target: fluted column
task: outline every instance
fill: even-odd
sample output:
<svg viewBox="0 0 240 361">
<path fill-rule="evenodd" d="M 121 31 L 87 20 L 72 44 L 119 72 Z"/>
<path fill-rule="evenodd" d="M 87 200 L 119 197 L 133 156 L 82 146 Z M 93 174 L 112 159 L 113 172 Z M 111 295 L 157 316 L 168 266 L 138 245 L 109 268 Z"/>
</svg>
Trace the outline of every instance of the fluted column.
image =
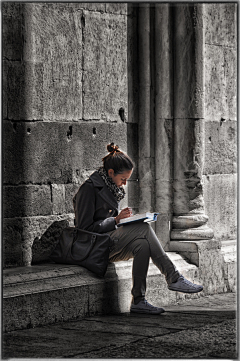
<svg viewBox="0 0 240 361">
<path fill-rule="evenodd" d="M 213 232 L 207 225 L 208 218 L 204 209 L 203 187 L 202 176 L 204 160 L 204 40 L 202 4 L 177 4 L 174 8 L 174 98 L 174 158 L 173 162 L 174 172 L 174 177 L 173 188 L 174 192 L 173 203 L 173 226 L 170 239 L 175 240 L 188 239 L 186 240 L 203 239 L 209 239 L 213 237 Z"/>
<path fill-rule="evenodd" d="M 160 212 L 156 226 L 156 232 L 160 239 L 165 249 L 167 249 L 167 245 L 170 239 L 169 230 L 169 222 L 171 221 L 172 213 L 172 160 L 173 126 L 173 74 L 172 51 L 172 33 L 171 4 L 156 3 L 155 6 L 155 91 L 155 174 L 156 196 L 155 207 L 156 211 Z"/>
<path fill-rule="evenodd" d="M 150 70 L 150 9 L 149 4 L 139 3 L 138 22 L 138 34 L 139 38 L 138 47 L 139 71 L 139 186 L 140 192 L 139 207 L 139 211 L 142 212 L 151 210 L 152 200 L 152 171 L 150 163 L 151 149 L 150 133 L 151 129 L 150 124 L 150 113 L 151 109 L 150 100 L 151 87 Z"/>
</svg>

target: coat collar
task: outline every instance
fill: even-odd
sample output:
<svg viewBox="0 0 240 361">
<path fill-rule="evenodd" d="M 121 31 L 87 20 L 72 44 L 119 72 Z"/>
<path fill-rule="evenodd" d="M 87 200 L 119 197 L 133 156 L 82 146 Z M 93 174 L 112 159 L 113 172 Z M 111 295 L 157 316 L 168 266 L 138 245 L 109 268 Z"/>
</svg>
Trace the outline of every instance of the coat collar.
<svg viewBox="0 0 240 361">
<path fill-rule="evenodd" d="M 104 187 L 105 185 L 105 184 L 102 178 L 96 170 L 89 178 L 90 178 L 95 188 L 96 187 Z"/>
<path fill-rule="evenodd" d="M 90 177 L 89 177 L 93 184 L 95 188 L 102 188 L 98 193 L 103 199 L 104 200 L 112 207 L 116 209 L 118 209 L 118 203 L 109 189 L 105 183 L 102 178 L 96 170 Z"/>
</svg>

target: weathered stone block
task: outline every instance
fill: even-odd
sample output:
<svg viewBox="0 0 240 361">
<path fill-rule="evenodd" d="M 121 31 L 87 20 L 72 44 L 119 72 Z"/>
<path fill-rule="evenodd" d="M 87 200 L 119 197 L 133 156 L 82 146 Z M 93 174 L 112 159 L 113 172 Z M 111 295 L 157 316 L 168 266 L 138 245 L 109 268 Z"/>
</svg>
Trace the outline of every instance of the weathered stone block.
<svg viewBox="0 0 240 361">
<path fill-rule="evenodd" d="M 2 5 L 2 52 L 3 58 L 10 60 L 21 60 L 22 53 L 23 49 L 22 24 L 22 3 L 17 3 L 3 2 Z"/>
<path fill-rule="evenodd" d="M 155 223 L 156 229 L 156 234 L 159 239 L 161 244 L 165 251 L 167 251 L 169 250 L 170 232 L 170 224 L 171 214 L 161 213 L 158 215 L 157 222 Z"/>
<path fill-rule="evenodd" d="M 132 160 L 134 164 L 134 166 L 130 181 L 130 182 L 134 181 L 137 188 L 139 184 L 135 183 L 138 182 L 138 128 L 137 124 L 129 123 L 127 123 L 127 147 L 126 152 L 128 155 Z M 131 196 L 130 194 L 132 192 L 133 188 L 132 186 L 130 193 L 128 194 Z"/>
<path fill-rule="evenodd" d="M 105 12 L 106 7 L 106 3 L 95 2 L 91 3 L 92 2 L 88 3 L 89 2 L 83 3 L 78 2 L 74 3 L 74 2 L 72 3 L 68 3 L 68 5 L 71 9 L 76 10 L 84 9 L 86 10 L 93 11 L 97 11 L 103 13 Z"/>
<path fill-rule="evenodd" d="M 126 16 L 107 14 L 102 15 L 97 13 L 84 11 L 85 26 L 84 29 L 84 77 L 83 81 L 84 101 L 84 108 L 83 119 L 99 119 L 107 121 L 121 121 L 119 115 L 119 109 L 123 107 L 126 115 L 128 112 L 127 103 L 128 103 L 127 80 L 127 25 Z"/>
<path fill-rule="evenodd" d="M 55 215 L 51 216 L 27 217 L 17 218 L 12 218 L 4 219 L 3 226 L 3 263 L 4 267 L 17 266 L 27 266 L 31 265 L 32 259 L 32 246 L 34 241 L 37 242 L 37 239 L 40 239 L 53 222 L 58 221 L 67 220 L 71 226 L 73 223 L 73 214 L 63 214 L 58 216 Z"/>
<path fill-rule="evenodd" d="M 237 173 L 237 123 L 234 121 L 221 121 L 219 122 L 205 122 L 205 157 L 204 174 L 222 174 Z"/>
<path fill-rule="evenodd" d="M 209 240 L 200 240 L 195 242 L 183 241 L 170 241 L 170 249 L 174 250 L 182 255 L 187 258 L 188 262 L 192 263 L 197 265 L 198 282 L 195 283 L 201 283 L 204 287 L 202 294 L 203 295 L 226 292 L 226 286 L 223 274 L 224 263 L 223 258 L 221 252 L 221 243 L 215 239 Z"/>
<path fill-rule="evenodd" d="M 78 186 L 78 187 L 88 179 L 89 177 L 96 169 L 92 168 L 94 169 L 85 170 L 87 169 L 76 169 L 76 171 L 74 175 L 73 176 L 74 181 Z"/>
<path fill-rule="evenodd" d="M 161 179 L 163 180 L 156 180 L 155 184 L 156 188 L 156 207 L 157 207 L 156 211 L 158 212 L 165 213 L 172 212 L 172 199 L 173 195 L 172 184 L 170 180 L 165 180 Z"/>
<path fill-rule="evenodd" d="M 32 15 L 32 21 L 34 32 L 33 36 L 38 42 L 31 45 L 36 48 L 36 55 L 40 53 L 44 66 L 43 94 L 44 112 L 44 120 L 77 120 L 82 118 L 82 89 L 81 85 L 82 77 L 81 73 L 82 69 L 80 65 L 82 61 L 82 42 L 81 19 L 81 12 L 75 12 L 65 4 L 61 4 L 61 11 L 58 4 L 37 4 L 40 6 L 34 8 L 34 12 Z"/>
<path fill-rule="evenodd" d="M 23 59 L 22 64 L 11 64 L 8 93 L 9 101 L 9 118 L 17 120 L 24 118 L 28 120 L 77 120 L 82 118 L 82 106 L 81 102 L 82 98 L 81 87 L 82 76 L 81 72 L 82 52 L 81 13 L 74 11 L 68 5 L 58 4 L 32 4 L 28 3 L 23 5 L 23 29 L 24 49 L 18 58 Z M 12 37 L 19 39 L 18 27 L 12 27 Z M 21 50 L 22 39 L 20 39 L 18 48 Z M 19 92 L 21 97 L 16 96 Z"/>
<path fill-rule="evenodd" d="M 132 179 L 138 179 L 138 160 L 139 162 L 138 155 L 138 125 L 135 123 L 127 123 L 127 147 L 126 151 L 128 155 L 132 160 L 134 164 L 133 172 L 131 178 Z"/>
<path fill-rule="evenodd" d="M 7 318 L 4 319 L 4 331 L 8 331 L 16 329 L 21 329 L 39 326 L 46 324 L 68 320 L 71 313 L 72 320 L 87 314 L 88 300 L 88 286 L 83 286 L 81 287 L 72 288 L 67 289 L 59 287 L 56 289 L 49 292 L 43 292 L 33 293 L 30 295 L 24 295 L 16 297 L 12 297 L 7 300 L 4 300 L 4 305 L 5 315 L 14 313 L 15 317 Z M 79 300 L 81 297 L 81 303 L 79 306 Z M 20 317 L 16 317 L 17 314 L 22 316 Z M 64 311 L 68 308 L 68 312 Z"/>
<path fill-rule="evenodd" d="M 3 160 L 4 167 L 3 172 L 3 179 L 5 184 L 34 183 L 48 183 L 61 184 L 74 182 L 75 183 L 81 183 L 81 174 L 82 170 L 93 170 L 102 165 L 102 158 L 107 154 L 106 145 L 112 142 L 119 145 L 120 149 L 126 152 L 126 124 L 80 123 L 53 123 L 49 122 L 13 123 L 6 121 L 3 126 L 3 147 L 4 151 Z"/>
<path fill-rule="evenodd" d="M 204 185 L 204 195 L 205 207 L 206 213 L 209 217 L 208 225 L 213 229 L 215 238 L 223 240 L 226 239 L 235 239 L 237 235 L 237 174 L 222 175 L 218 174 L 216 175 L 208 175 L 203 177 Z"/>
<path fill-rule="evenodd" d="M 8 218 L 3 221 L 3 225 L 2 250 L 2 256 L 3 256 L 2 260 L 3 268 L 8 267 L 15 266 L 19 266 L 24 264 L 23 260 L 22 237 L 23 228 L 20 222 L 13 218 L 10 223 Z"/>
<path fill-rule="evenodd" d="M 204 3 L 204 12 L 205 34 L 205 42 L 209 44 L 219 45 L 224 46 L 231 46 L 235 47 L 237 38 L 237 3 Z"/>
<path fill-rule="evenodd" d="M 128 183 L 128 204 L 131 208 L 136 209 L 140 208 L 139 207 L 139 184 L 137 180 L 129 180 Z"/>
<path fill-rule="evenodd" d="M 164 278 L 161 274 L 160 271 L 157 270 L 159 274 L 158 276 L 154 275 L 155 276 L 148 276 L 147 279 L 147 288 L 146 297 L 148 301 L 158 307 L 162 307 L 163 305 L 172 304 L 176 302 L 176 296 L 175 292 L 170 292 L 167 287 L 167 284 Z"/>
<path fill-rule="evenodd" d="M 2 63 L 2 119 L 8 119 L 8 61 L 3 60 Z"/>
<path fill-rule="evenodd" d="M 27 186 L 5 186 L 3 189 L 3 216 L 8 218 L 44 215 L 48 215 L 52 214 L 52 210 L 51 191 L 49 185 L 37 186 L 39 185 L 29 185 Z"/>
<path fill-rule="evenodd" d="M 20 13 L 22 5 L 21 3 L 7 2 L 3 2 L 1 8 L 2 15 L 5 17 L 6 16 L 10 17 L 17 18 L 20 16 Z"/>
<path fill-rule="evenodd" d="M 237 269 L 237 258 L 238 254 L 237 249 L 237 240 L 227 240 L 221 242 L 221 251 L 224 261 L 224 265 L 223 270 L 224 278 L 227 290 L 227 292 L 236 292 L 237 286 L 237 278 L 238 274 Z"/>
<path fill-rule="evenodd" d="M 69 313 L 71 313 L 73 319 L 79 319 L 83 317 L 87 312 L 88 315 L 89 303 L 89 287 L 87 284 L 83 287 L 77 287 L 73 288 L 73 290 L 70 288 L 64 288 L 63 291 L 63 296 L 62 303 L 63 301 L 61 316 L 61 320 L 65 321 L 69 320 L 69 316 L 63 311 L 69 308 Z M 82 299 L 83 297 L 83 301 L 80 306 L 79 304 L 79 300 Z"/>
<path fill-rule="evenodd" d="M 154 212 L 155 210 L 154 208 L 153 210 L 153 205 L 152 203 L 153 199 L 152 188 L 149 186 L 143 186 L 142 187 L 141 182 L 139 182 L 139 213 L 150 212 Z"/>
<path fill-rule="evenodd" d="M 65 185 L 61 184 L 53 184 L 51 185 L 52 199 L 52 208 L 53 206 L 52 213 L 54 214 L 58 214 L 65 213 Z"/>
<path fill-rule="evenodd" d="M 111 140 L 106 144 L 104 148 L 106 151 L 107 153 L 106 146 L 111 142 L 113 142 L 119 146 L 120 150 L 126 153 L 127 153 L 127 132 L 128 130 L 127 123 L 122 122 L 120 123 L 114 123 L 106 124 L 106 129 L 107 129 L 106 133 L 107 139 Z"/>
<path fill-rule="evenodd" d="M 56 124 L 39 122 L 29 123 L 18 123 L 4 122 L 3 129 L 4 136 L 3 139 L 4 144 L 3 147 L 4 151 L 3 158 L 4 167 L 3 174 L 4 183 L 10 184 L 29 183 L 66 183 L 72 180 L 72 168 L 70 162 L 73 154 L 80 159 L 81 155 L 81 150 L 76 153 L 71 153 L 71 143 L 67 134 L 69 130 L 69 124 Z"/>
<path fill-rule="evenodd" d="M 68 213 L 72 213 L 74 212 L 73 205 L 73 198 L 76 193 L 78 190 L 80 185 L 76 184 L 69 184 L 65 185 L 65 212 Z"/>
<path fill-rule="evenodd" d="M 123 209 L 127 207 L 131 207 L 131 204 L 129 202 L 129 190 L 128 183 L 126 187 L 125 185 L 125 190 L 126 194 L 124 198 L 120 203 L 120 209 Z"/>
<path fill-rule="evenodd" d="M 113 142 L 118 145 L 122 151 L 126 151 L 127 145 L 127 130 L 125 122 L 121 124 L 112 123 L 114 124 L 94 123 L 93 122 L 73 125 L 73 139 L 71 151 L 72 151 L 72 159 L 73 179 L 74 183 L 82 184 L 82 170 L 95 170 L 101 166 L 102 166 L 102 158 L 108 153 L 106 148 L 107 144 Z M 88 173 L 92 174 L 92 171 Z"/>
<path fill-rule="evenodd" d="M 230 48 L 231 47 L 226 48 L 218 46 L 205 44 L 205 118 L 211 120 L 216 120 L 220 121 L 221 118 L 226 119 L 236 120 L 236 83 L 237 61 L 236 49 Z"/>
<path fill-rule="evenodd" d="M 4 118 L 17 120 L 21 119 L 22 114 L 24 114 L 24 80 L 25 70 L 24 66 L 21 62 L 17 61 L 14 62 L 10 61 L 3 61 L 3 88 L 4 92 L 3 105 L 3 112 Z"/>
<path fill-rule="evenodd" d="M 228 292 L 237 292 L 237 263 L 235 262 L 231 262 L 224 264 L 224 275 L 226 286 Z"/>
<path fill-rule="evenodd" d="M 223 259 L 219 249 L 212 249 L 211 251 L 205 250 L 201 250 L 201 242 L 198 246 L 199 258 L 199 274 L 201 282 L 204 286 L 204 294 L 210 294 L 221 293 L 226 292 L 226 286 L 224 281 L 223 272 Z"/>
<path fill-rule="evenodd" d="M 4 108 L 7 108 L 5 118 L 12 120 L 20 120 L 24 119 L 33 120 L 43 120 L 43 63 L 37 63 L 14 61 L 9 61 L 4 63 L 4 73 L 5 73 L 3 86 L 5 91 Z"/>
<path fill-rule="evenodd" d="M 106 11 L 107 13 L 111 13 L 125 15 L 128 13 L 127 10 L 128 4 L 126 3 L 106 3 Z"/>
<path fill-rule="evenodd" d="M 119 312 L 120 310 L 118 299 L 119 296 L 118 293 L 119 284 L 122 283 L 126 284 L 126 280 L 130 284 L 129 291 L 131 288 L 131 279 L 125 280 L 121 280 L 117 281 L 116 278 L 106 280 L 108 281 L 103 280 L 99 280 L 94 286 L 89 289 L 89 315 L 93 315 L 97 313 L 111 313 L 115 311 Z M 123 311 L 123 307 L 121 307 L 123 312 L 127 312 L 125 308 Z M 128 295 L 130 296 L 130 291 Z M 129 296 L 129 300 L 130 302 L 130 298 Z M 124 302 L 124 296 L 123 301 Z"/>
<path fill-rule="evenodd" d="M 190 263 L 198 267 L 199 267 L 199 256 L 197 244 L 195 241 L 195 243 L 190 241 L 172 241 L 172 240 L 169 242 L 168 249 L 171 251 L 177 252 L 186 260 Z"/>
<path fill-rule="evenodd" d="M 137 7 L 132 3 L 128 3 L 128 9 L 129 13 L 127 21 L 127 38 L 128 46 L 127 55 L 128 77 L 128 108 L 127 121 L 133 123 L 137 123 L 139 115 L 138 112 L 139 105 L 138 102 L 139 93 L 138 80 L 138 46 L 137 33 L 138 35 L 137 26 L 137 21 L 138 17 L 137 12 Z"/>
</svg>

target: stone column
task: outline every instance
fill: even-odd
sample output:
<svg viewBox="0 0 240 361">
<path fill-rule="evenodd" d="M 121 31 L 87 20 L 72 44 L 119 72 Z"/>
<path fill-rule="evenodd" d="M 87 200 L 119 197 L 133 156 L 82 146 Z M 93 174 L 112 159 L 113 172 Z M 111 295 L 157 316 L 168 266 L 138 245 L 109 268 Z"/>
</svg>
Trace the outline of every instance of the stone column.
<svg viewBox="0 0 240 361">
<path fill-rule="evenodd" d="M 171 12 L 171 8 L 170 4 L 155 4 L 155 85 L 156 89 L 155 96 L 155 171 L 156 197 L 155 208 L 160 214 L 156 223 L 156 232 L 161 241 L 163 246 L 166 250 L 170 239 L 169 228 L 169 223 L 172 217 L 172 151 L 173 129 L 173 74 L 172 51 L 172 35 Z"/>
<path fill-rule="evenodd" d="M 174 51 L 174 156 L 173 164 L 174 170 L 173 220 L 171 236 L 171 240 L 190 240 L 211 239 L 213 236 L 213 232 L 207 225 L 208 218 L 204 210 L 203 186 L 202 177 L 204 158 L 204 40 L 202 4 L 177 4 L 174 8 L 174 41 L 173 45 Z"/>
<path fill-rule="evenodd" d="M 138 31 L 139 39 L 138 43 L 139 67 L 139 188 L 140 192 L 139 207 L 139 212 L 151 211 L 152 200 L 151 202 L 152 194 L 152 172 L 150 164 L 151 147 L 150 144 L 150 133 L 151 129 L 150 124 L 150 113 L 151 109 L 150 102 L 151 81 L 150 74 L 150 9 L 149 4 L 139 4 L 138 23 Z"/>
</svg>

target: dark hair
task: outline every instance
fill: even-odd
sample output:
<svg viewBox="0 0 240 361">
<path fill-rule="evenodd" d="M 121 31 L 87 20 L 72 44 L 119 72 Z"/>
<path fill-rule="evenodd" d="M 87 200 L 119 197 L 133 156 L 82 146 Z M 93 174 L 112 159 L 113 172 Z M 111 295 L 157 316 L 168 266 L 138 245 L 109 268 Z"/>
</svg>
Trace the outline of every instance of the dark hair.
<svg viewBox="0 0 240 361">
<path fill-rule="evenodd" d="M 134 164 L 130 157 L 126 154 L 119 150 L 119 147 L 113 143 L 107 145 L 107 149 L 109 152 L 109 154 L 103 158 L 102 159 L 105 170 L 108 171 L 109 169 L 113 169 L 115 175 L 123 173 L 125 171 L 132 170 L 134 166 Z"/>
</svg>

